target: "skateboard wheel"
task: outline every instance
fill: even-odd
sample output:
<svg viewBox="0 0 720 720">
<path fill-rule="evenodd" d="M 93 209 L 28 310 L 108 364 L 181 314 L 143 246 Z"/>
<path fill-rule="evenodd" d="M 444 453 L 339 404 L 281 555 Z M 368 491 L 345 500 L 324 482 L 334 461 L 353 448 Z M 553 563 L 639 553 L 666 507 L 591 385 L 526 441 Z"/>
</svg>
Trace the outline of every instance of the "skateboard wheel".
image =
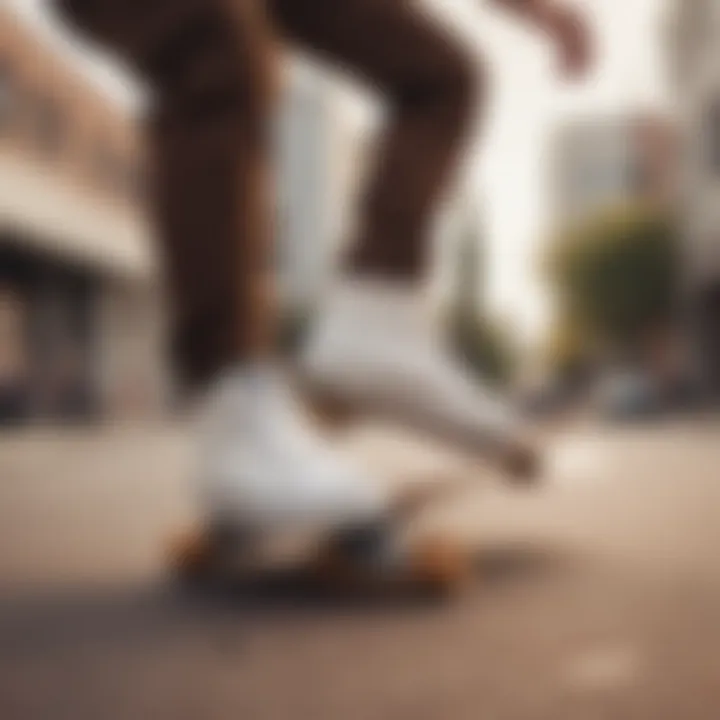
<svg viewBox="0 0 720 720">
<path fill-rule="evenodd" d="M 410 554 L 409 561 L 410 580 L 426 591 L 434 595 L 446 596 L 455 592 L 462 586 L 469 574 L 469 561 L 466 551 L 456 542 L 439 538 L 434 538 L 419 541 Z"/>
<path fill-rule="evenodd" d="M 183 581 L 196 581 L 207 575 L 212 567 L 213 559 L 213 548 L 209 536 L 201 531 L 195 530 L 180 535 L 171 541 L 168 554 L 170 566 L 177 577 Z"/>
</svg>

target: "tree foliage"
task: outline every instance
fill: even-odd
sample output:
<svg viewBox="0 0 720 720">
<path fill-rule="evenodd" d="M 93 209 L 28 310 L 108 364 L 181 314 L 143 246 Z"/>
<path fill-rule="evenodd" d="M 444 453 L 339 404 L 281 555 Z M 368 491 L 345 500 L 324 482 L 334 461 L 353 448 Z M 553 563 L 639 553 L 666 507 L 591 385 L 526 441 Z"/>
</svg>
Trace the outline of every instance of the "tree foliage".
<svg viewBox="0 0 720 720">
<path fill-rule="evenodd" d="M 547 269 L 558 303 L 558 314 L 565 324 L 573 327 L 592 342 L 616 348 L 632 348 L 650 329 L 671 319 L 677 295 L 679 278 L 679 251 L 674 223 L 668 213 L 646 208 L 623 207 L 592 217 L 560 234 L 552 244 L 547 259 Z"/>
<path fill-rule="evenodd" d="M 476 312 L 456 312 L 450 319 L 450 335 L 455 352 L 482 380 L 501 385 L 509 382 L 515 369 L 516 350 L 509 336 L 500 324 L 491 322 Z"/>
</svg>

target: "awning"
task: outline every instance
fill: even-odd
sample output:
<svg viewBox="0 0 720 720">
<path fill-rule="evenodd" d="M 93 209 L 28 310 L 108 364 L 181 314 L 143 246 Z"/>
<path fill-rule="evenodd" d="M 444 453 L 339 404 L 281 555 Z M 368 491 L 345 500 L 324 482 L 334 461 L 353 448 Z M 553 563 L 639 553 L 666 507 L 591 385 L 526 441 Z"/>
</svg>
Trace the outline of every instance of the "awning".
<svg viewBox="0 0 720 720">
<path fill-rule="evenodd" d="M 95 200 L 91 192 L 84 193 L 80 186 L 59 178 L 44 167 L 6 153 L 0 156 L 0 232 L 20 238 L 23 243 L 41 251 L 50 252 L 73 261 L 89 264 L 105 272 L 138 278 L 151 277 L 154 273 L 155 262 L 151 250 L 149 229 L 139 213 L 133 211 L 127 203 L 115 205 L 110 201 Z"/>
</svg>

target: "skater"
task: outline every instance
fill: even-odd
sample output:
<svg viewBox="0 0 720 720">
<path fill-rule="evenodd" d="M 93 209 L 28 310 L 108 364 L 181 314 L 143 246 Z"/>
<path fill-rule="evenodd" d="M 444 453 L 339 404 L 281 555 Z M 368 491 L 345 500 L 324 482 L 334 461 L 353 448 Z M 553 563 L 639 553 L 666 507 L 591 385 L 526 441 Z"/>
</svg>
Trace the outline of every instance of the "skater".
<svg viewBox="0 0 720 720">
<path fill-rule="evenodd" d="M 456 166 L 474 110 L 483 100 L 484 81 L 479 68 L 458 41 L 410 0 L 57 0 L 58 10 L 82 32 L 127 61 L 150 88 L 154 97 L 146 126 L 152 162 L 153 210 L 167 274 L 172 310 L 172 355 L 181 378 L 208 396 L 201 475 L 212 525 L 266 530 L 296 522 L 323 522 L 342 528 L 382 528 L 389 500 L 375 483 L 305 423 L 273 362 L 273 297 L 270 256 L 272 247 L 269 133 L 279 51 L 284 43 L 295 45 L 347 70 L 376 90 L 389 104 L 388 123 L 378 145 L 377 163 L 364 196 L 359 226 L 336 283 L 329 291 L 301 361 L 305 387 L 325 403 L 386 413 L 490 456 L 511 474 L 531 474 L 536 458 L 511 411 L 468 378 L 446 348 L 424 309 L 422 286 L 430 221 L 437 200 Z M 543 31 L 557 46 L 563 71 L 579 76 L 589 61 L 584 22 L 559 0 L 496 0 L 492 3 Z M 378 533 L 353 533 L 363 547 L 378 542 Z"/>
</svg>

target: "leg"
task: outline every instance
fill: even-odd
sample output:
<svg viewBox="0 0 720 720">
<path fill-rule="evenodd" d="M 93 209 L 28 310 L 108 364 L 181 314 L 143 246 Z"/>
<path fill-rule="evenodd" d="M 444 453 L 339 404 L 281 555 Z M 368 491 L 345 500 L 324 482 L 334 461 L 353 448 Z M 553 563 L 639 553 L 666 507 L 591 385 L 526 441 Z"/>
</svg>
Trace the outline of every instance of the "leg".
<svg viewBox="0 0 720 720">
<path fill-rule="evenodd" d="M 271 35 L 261 0 L 58 0 L 82 29 L 130 60 L 154 92 L 154 106 L 149 125 L 149 144 L 155 172 L 153 206 L 169 275 L 175 330 L 176 361 L 185 378 L 197 384 L 218 376 L 206 396 L 199 479 L 204 525 L 230 524 L 262 530 L 298 521 L 335 524 L 340 520 L 373 517 L 383 508 L 384 498 L 360 469 L 336 454 L 307 426 L 280 374 L 270 361 L 255 361 L 269 349 L 266 254 L 269 232 L 266 161 L 269 137 Z M 199 540 L 183 538 L 175 555 L 191 567 L 203 566 L 211 548 L 228 545 L 225 531 L 210 538 L 202 531 Z"/>
<path fill-rule="evenodd" d="M 429 318 L 417 285 L 423 271 L 432 211 L 457 161 L 478 89 L 475 66 L 453 37 L 429 19 L 412 0 L 346 0 L 332 4 L 315 0 L 270 0 L 273 17 L 288 37 L 333 60 L 373 84 L 390 103 L 390 120 L 378 150 L 377 164 L 366 194 L 359 235 L 350 255 L 351 277 L 340 283 L 322 311 L 303 363 L 309 394 L 322 405 L 383 415 L 442 437 L 483 457 L 490 456 L 515 477 L 535 474 L 535 454 L 526 441 L 521 422 L 499 397 L 483 390 L 447 350 Z"/>
<path fill-rule="evenodd" d="M 271 44 L 261 1 L 203 0 L 60 0 L 68 14 L 85 30 L 129 60 L 153 91 L 154 104 L 147 130 L 152 171 L 153 209 L 171 296 L 174 359 L 181 376 L 191 384 L 204 383 L 225 367 L 266 353 L 271 342 L 269 265 L 270 221 L 267 166 L 269 113 L 271 108 Z"/>
<path fill-rule="evenodd" d="M 346 546 L 353 558 L 367 554 L 383 535 L 376 532 L 374 519 L 384 516 L 386 500 L 381 490 L 360 470 L 336 455 L 301 424 L 274 373 L 260 363 L 243 362 L 267 350 L 267 340 L 258 333 L 268 326 L 264 297 L 264 251 L 267 247 L 267 209 L 264 201 L 269 97 L 267 76 L 269 44 L 261 0 L 65 0 L 66 9 L 90 32 L 131 60 L 155 91 L 155 106 L 148 136 L 156 173 L 154 207 L 168 267 L 176 325 L 177 360 L 187 379 L 202 383 L 228 365 L 236 366 L 230 374 L 223 373 L 209 395 L 207 449 L 201 473 L 206 509 L 200 529 L 182 535 L 171 549 L 171 562 L 183 578 L 194 579 L 210 576 L 259 532 L 294 522 L 371 527 L 374 532 L 358 532 Z M 237 532 L 250 518 L 254 533 L 246 536 Z"/>
<path fill-rule="evenodd" d="M 352 271 L 365 275 L 416 279 L 423 269 L 431 217 L 440 194 L 455 166 L 469 122 L 479 83 L 475 64 L 462 50 L 455 39 L 422 13 L 415 4 L 407 0 L 346 0 L 330 3 L 323 0 L 268 0 L 273 18 L 288 38 L 338 63 L 376 87 L 390 101 L 390 120 L 377 152 L 377 163 L 366 191 L 359 235 L 351 246 L 349 262 Z"/>
</svg>

